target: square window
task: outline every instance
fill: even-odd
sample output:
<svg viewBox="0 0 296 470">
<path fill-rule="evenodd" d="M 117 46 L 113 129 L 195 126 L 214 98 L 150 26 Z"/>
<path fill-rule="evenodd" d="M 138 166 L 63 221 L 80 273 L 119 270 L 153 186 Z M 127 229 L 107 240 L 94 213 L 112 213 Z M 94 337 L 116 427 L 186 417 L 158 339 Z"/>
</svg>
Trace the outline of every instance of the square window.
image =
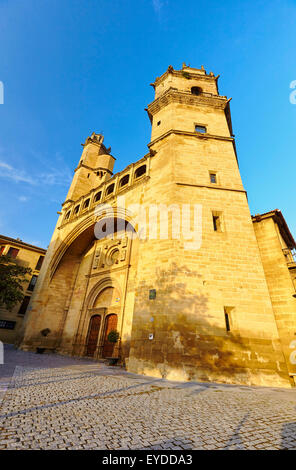
<svg viewBox="0 0 296 470">
<path fill-rule="evenodd" d="M 213 172 L 210 172 L 210 182 L 213 184 L 217 184 L 217 174 Z"/>
<path fill-rule="evenodd" d="M 12 258 L 16 258 L 19 252 L 19 249 L 18 249 L 11 247 L 10 247 L 7 254 L 9 256 Z"/>
<path fill-rule="evenodd" d="M 206 127 L 201 125 L 195 125 L 195 132 L 202 133 L 206 133 Z"/>
<path fill-rule="evenodd" d="M 149 291 L 149 298 L 150 300 L 154 300 L 156 297 L 156 289 L 152 289 L 150 290 Z"/>
</svg>

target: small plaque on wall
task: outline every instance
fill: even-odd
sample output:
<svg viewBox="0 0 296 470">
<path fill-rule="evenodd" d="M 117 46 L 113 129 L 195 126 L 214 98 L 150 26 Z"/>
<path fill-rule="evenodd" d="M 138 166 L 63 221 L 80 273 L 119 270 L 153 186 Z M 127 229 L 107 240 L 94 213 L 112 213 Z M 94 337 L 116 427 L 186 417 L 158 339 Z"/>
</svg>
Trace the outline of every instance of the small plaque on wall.
<svg viewBox="0 0 296 470">
<path fill-rule="evenodd" d="M 156 297 L 156 289 L 153 289 L 149 290 L 149 300 L 155 299 Z"/>
</svg>

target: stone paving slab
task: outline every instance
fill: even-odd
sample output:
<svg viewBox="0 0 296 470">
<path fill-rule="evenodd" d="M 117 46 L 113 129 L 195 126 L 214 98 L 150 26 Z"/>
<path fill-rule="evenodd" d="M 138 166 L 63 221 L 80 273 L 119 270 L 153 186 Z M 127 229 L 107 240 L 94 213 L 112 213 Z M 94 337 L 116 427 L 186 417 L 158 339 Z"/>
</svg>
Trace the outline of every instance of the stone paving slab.
<svg viewBox="0 0 296 470">
<path fill-rule="evenodd" d="M 6 365 L 0 367 L 0 384 L 8 386 L 0 407 L 0 449 L 148 449 L 152 450 L 229 449 L 296 449 L 296 390 L 290 390 L 192 382 L 188 383 L 173 382 L 128 373 L 118 367 L 108 367 L 103 364 L 83 359 L 68 358 L 54 355 L 39 355 L 15 350 L 6 346 L 5 351 Z"/>
</svg>

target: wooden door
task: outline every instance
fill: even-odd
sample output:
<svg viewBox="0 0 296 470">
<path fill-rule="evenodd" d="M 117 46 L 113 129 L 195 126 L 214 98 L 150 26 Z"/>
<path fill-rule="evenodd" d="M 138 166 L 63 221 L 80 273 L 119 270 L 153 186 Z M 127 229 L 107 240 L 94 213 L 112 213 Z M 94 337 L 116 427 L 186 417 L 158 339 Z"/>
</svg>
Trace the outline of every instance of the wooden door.
<svg viewBox="0 0 296 470">
<path fill-rule="evenodd" d="M 100 315 L 96 315 L 92 317 L 91 317 L 88 336 L 87 349 L 86 355 L 92 357 L 93 357 L 97 346 L 98 338 L 100 329 L 101 321 L 101 317 Z"/>
<path fill-rule="evenodd" d="M 105 323 L 105 327 L 104 342 L 103 346 L 102 357 L 112 357 L 115 345 L 114 343 L 110 343 L 107 338 L 110 331 L 115 330 L 116 330 L 117 326 L 117 315 L 115 314 L 109 314 L 106 318 Z"/>
</svg>

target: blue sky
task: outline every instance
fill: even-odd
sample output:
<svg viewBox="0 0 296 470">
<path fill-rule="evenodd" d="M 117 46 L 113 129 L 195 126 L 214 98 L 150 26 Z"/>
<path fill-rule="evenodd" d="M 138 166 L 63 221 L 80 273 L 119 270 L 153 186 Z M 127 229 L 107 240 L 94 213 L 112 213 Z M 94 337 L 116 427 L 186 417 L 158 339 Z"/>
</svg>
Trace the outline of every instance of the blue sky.
<svg viewBox="0 0 296 470">
<path fill-rule="evenodd" d="M 4 104 L 0 104 L 0 233 L 42 246 L 47 247 L 70 182 L 81 153 L 81 144 L 92 131 L 104 132 L 106 145 L 112 147 L 112 154 L 117 158 L 115 172 L 145 155 L 150 138 L 150 123 L 144 109 L 153 99 L 153 89 L 148 85 L 171 65 L 178 70 L 184 61 L 194 67 L 205 66 L 206 70 L 221 75 L 219 82 L 220 94 L 232 97 L 231 108 L 241 173 L 253 214 L 277 208 L 281 209 L 292 231 L 296 237 L 295 194 L 296 161 L 295 152 L 296 106 L 290 103 L 290 83 L 296 79 L 295 46 L 296 0 L 265 1 L 205 0 L 0 0 L 0 79 L 4 84 Z"/>
</svg>

